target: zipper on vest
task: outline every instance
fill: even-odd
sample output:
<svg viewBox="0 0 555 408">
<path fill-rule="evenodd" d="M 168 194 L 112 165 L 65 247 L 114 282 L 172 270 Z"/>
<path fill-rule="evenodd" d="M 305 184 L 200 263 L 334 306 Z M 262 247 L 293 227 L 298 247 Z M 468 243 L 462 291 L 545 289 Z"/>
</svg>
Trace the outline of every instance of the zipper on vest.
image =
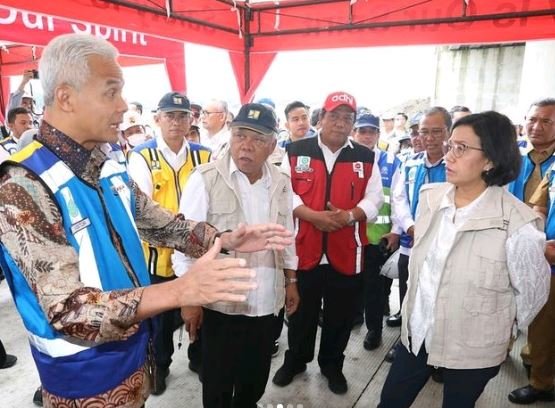
<svg viewBox="0 0 555 408">
<path fill-rule="evenodd" d="M 178 207 L 179 209 L 179 205 L 181 198 L 182 191 L 181 188 L 179 181 L 179 176 L 178 172 L 176 174 L 176 171 L 170 166 L 170 169 L 171 167 L 174 178 L 175 186 L 176 190 Z M 181 171 L 181 169 L 185 166 L 181 166 L 183 167 L 178 171 Z"/>
<path fill-rule="evenodd" d="M 119 247 L 121 248 L 121 253 L 125 260 L 126 265 L 125 269 L 130 279 L 135 287 L 139 287 L 141 286 L 140 282 L 138 278 L 134 273 L 132 264 L 129 259 L 125 251 L 125 249 L 122 243 L 123 241 L 113 226 L 107 210 L 107 207 L 104 200 L 103 196 L 104 192 L 101 186 L 97 187 L 94 187 L 99 196 L 103 211 L 110 233 L 110 239 L 115 247 L 115 248 L 119 248 L 117 244 L 113 242 L 114 235 L 120 239 Z"/>
<path fill-rule="evenodd" d="M 329 202 L 331 194 L 331 179 L 335 166 L 336 162 L 337 164 L 337 158 L 336 161 L 335 161 L 331 172 L 328 172 L 326 167 L 326 192 L 325 196 L 324 209 L 328 210 L 327 206 L 328 201 Z M 326 255 L 327 258 L 327 250 L 328 232 L 323 232 L 322 247 L 322 253 Z M 325 158 L 324 161 L 324 165 L 326 165 L 325 162 Z M 329 258 L 328 261 L 329 263 Z"/>
</svg>

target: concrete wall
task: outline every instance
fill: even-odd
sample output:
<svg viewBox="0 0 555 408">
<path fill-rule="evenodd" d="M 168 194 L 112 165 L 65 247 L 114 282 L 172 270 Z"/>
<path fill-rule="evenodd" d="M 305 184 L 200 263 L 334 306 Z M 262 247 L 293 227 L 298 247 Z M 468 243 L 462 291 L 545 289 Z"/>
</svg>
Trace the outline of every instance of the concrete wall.
<svg viewBox="0 0 555 408">
<path fill-rule="evenodd" d="M 525 44 L 514 44 L 478 47 L 437 47 L 437 66 L 435 86 L 432 103 L 444 106 L 449 109 L 453 105 L 466 105 L 473 111 L 481 111 L 491 109 L 502 112 L 513 118 L 519 114 L 518 109 L 525 48 Z"/>
</svg>

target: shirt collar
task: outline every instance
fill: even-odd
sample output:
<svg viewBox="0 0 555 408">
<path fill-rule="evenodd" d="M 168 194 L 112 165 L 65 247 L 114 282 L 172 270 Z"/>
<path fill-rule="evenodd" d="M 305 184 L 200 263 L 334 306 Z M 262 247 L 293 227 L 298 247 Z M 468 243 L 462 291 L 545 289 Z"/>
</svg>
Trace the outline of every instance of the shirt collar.
<svg viewBox="0 0 555 408">
<path fill-rule="evenodd" d="M 105 156 L 96 146 L 93 150 L 88 150 L 64 133 L 50 125 L 44 120 L 42 120 L 36 139 L 55 153 L 72 171 L 76 176 L 82 176 L 92 155 L 95 150 L 99 153 Z"/>
<path fill-rule="evenodd" d="M 321 139 L 321 133 L 322 132 L 318 131 L 317 138 L 319 147 L 322 149 L 325 148 L 331 151 L 331 149 L 324 144 Z M 349 148 L 353 148 L 353 145 L 351 140 L 348 136 L 347 139 L 345 143 L 335 152 L 337 152 L 341 151 L 343 149 L 348 146 Z"/>
<path fill-rule="evenodd" d="M 450 184 L 448 189 L 442 199 L 440 205 L 440 210 L 447 208 L 451 208 L 455 210 L 454 196 L 455 192 L 455 185 Z M 487 195 L 490 188 L 488 186 L 476 199 L 466 206 L 458 209 L 462 210 L 467 213 L 473 209 L 478 207 L 481 203 L 486 195 Z"/>
<path fill-rule="evenodd" d="M 427 153 L 424 153 L 424 162 L 426 167 L 431 168 L 429 167 L 434 167 L 438 165 L 444 161 L 443 157 L 434 163 L 431 163 L 428 158 Z"/>
<path fill-rule="evenodd" d="M 174 154 L 173 152 L 164 139 L 161 135 L 157 135 L 156 138 L 156 142 L 158 147 L 163 153 L 166 152 L 170 152 Z M 189 144 L 186 138 L 184 136 L 184 142 L 181 147 L 179 151 L 176 155 L 178 157 L 184 154 L 186 155 L 188 151 L 189 147 Z"/>
<path fill-rule="evenodd" d="M 255 184 L 259 182 L 264 182 L 266 186 L 270 186 L 271 184 L 271 179 L 268 167 L 266 167 L 270 164 L 266 161 L 263 166 L 263 173 L 261 178 L 255 182 Z M 229 162 L 230 160 L 229 169 L 229 174 L 230 178 L 236 173 L 241 173 L 241 172 L 237 167 L 233 159 L 229 153 Z"/>
</svg>

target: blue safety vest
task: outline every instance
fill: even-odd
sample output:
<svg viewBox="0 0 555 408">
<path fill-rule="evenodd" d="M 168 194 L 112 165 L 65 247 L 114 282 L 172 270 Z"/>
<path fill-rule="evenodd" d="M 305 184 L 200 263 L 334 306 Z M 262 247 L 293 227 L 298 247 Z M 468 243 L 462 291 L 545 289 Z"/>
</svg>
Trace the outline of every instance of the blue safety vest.
<svg viewBox="0 0 555 408">
<path fill-rule="evenodd" d="M 94 287 L 104 291 L 109 291 L 149 285 L 149 281 L 138 233 L 134 221 L 135 201 L 121 151 L 110 151 L 109 145 L 104 145 L 110 158 L 102 166 L 98 190 L 79 178 L 50 149 L 35 141 L 13 156 L 8 163 L 20 165 L 39 177 L 54 198 L 61 212 L 63 225 L 68 241 L 78 254 L 80 279 L 85 287 Z M 74 399 L 91 397 L 108 391 L 116 387 L 145 364 L 148 340 L 150 335 L 146 323 L 142 323 L 137 333 L 126 340 L 109 342 L 100 344 L 72 338 L 53 329 L 23 274 L 3 245 L 0 258 L 15 302 L 27 330 L 32 352 L 43 387 L 50 393 L 65 398 Z M 123 249 L 133 273 L 128 273 L 112 241 L 110 226 L 120 238 Z"/>
</svg>

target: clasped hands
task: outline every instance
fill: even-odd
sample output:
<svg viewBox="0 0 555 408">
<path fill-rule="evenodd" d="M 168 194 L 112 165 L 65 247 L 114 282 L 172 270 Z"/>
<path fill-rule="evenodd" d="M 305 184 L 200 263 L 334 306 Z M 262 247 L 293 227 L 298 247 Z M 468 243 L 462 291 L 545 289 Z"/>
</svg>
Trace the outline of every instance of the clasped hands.
<svg viewBox="0 0 555 408">
<path fill-rule="evenodd" d="M 332 202 L 328 202 L 326 206 L 327 210 L 320 211 L 316 211 L 311 222 L 318 230 L 325 232 L 333 232 L 343 228 L 348 225 L 349 219 L 349 214 L 347 210 L 337 208 L 330 203 Z"/>
</svg>

